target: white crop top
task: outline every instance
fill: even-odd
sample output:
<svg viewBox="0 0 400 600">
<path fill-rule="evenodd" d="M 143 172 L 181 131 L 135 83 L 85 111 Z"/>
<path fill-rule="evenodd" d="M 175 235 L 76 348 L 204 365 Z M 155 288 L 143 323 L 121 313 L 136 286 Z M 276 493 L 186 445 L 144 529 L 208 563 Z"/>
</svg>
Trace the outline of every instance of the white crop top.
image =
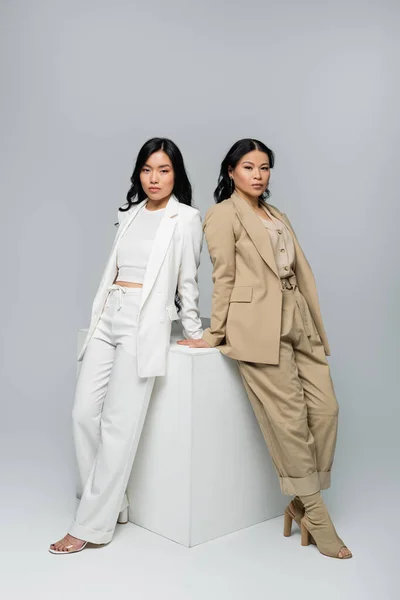
<svg viewBox="0 0 400 600">
<path fill-rule="evenodd" d="M 152 211 L 143 207 L 134 219 L 123 236 L 119 244 L 117 252 L 117 263 L 118 273 L 117 280 L 122 281 L 143 284 L 146 270 L 156 233 L 166 208 Z"/>
</svg>

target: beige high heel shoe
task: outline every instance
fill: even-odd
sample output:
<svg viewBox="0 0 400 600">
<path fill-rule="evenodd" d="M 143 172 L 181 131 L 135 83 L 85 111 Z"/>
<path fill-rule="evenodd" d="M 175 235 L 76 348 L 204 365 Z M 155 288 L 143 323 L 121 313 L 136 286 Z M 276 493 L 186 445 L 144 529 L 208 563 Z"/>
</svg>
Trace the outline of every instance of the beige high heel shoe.
<svg viewBox="0 0 400 600">
<path fill-rule="evenodd" d="M 292 523 L 294 519 L 300 529 L 301 525 L 301 520 L 304 516 L 305 512 L 304 506 L 299 498 L 296 496 L 289 504 L 285 509 L 284 518 L 284 537 L 290 537 L 292 532 Z"/>
<path fill-rule="evenodd" d="M 305 507 L 305 514 L 301 521 L 301 546 L 308 546 L 310 543 L 310 536 L 312 536 L 320 553 L 329 557 L 341 559 L 345 559 L 352 558 L 352 554 L 337 534 L 327 509 L 319 492 L 309 496 L 303 496 L 301 499 Z"/>
<path fill-rule="evenodd" d="M 326 556 L 339 559 L 347 559 L 352 558 L 352 554 L 340 538 L 336 534 L 337 540 L 320 540 L 320 543 L 313 541 L 312 543 L 316 544 L 320 553 Z M 311 542 L 312 538 L 310 530 L 312 528 L 306 516 L 301 520 L 301 546 L 308 546 Z M 343 550 L 348 550 L 348 553 L 340 555 Z M 315 537 L 315 529 L 313 532 Z"/>
<path fill-rule="evenodd" d="M 301 520 L 305 513 L 305 509 L 303 504 L 300 498 L 297 495 L 289 504 L 285 509 L 284 518 L 284 537 L 290 537 L 292 532 L 292 525 L 293 519 L 301 530 Z M 312 536 L 310 536 L 310 543 L 315 545 L 315 542 Z"/>
</svg>

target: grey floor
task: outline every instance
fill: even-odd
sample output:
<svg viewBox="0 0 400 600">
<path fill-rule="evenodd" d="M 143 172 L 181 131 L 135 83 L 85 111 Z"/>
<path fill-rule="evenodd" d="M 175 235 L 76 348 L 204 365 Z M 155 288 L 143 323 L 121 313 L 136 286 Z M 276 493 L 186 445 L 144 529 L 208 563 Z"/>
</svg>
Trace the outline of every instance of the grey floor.
<svg viewBox="0 0 400 600">
<path fill-rule="evenodd" d="M 74 510 L 73 477 L 65 461 L 66 439 L 49 455 L 49 444 L 31 442 L 31 452 L 26 452 L 26 443 L 16 444 L 12 463 L 9 456 L 4 462 L 2 498 L 1 583 L 1 597 L 8 600 L 21 599 L 122 598 L 172 600 L 237 600 L 259 598 L 310 600 L 321 599 L 394 600 L 400 598 L 399 575 L 398 524 L 390 510 L 391 504 L 382 502 L 383 498 L 398 497 L 398 490 L 390 490 L 388 474 L 381 474 L 382 483 L 375 477 L 374 489 L 359 494 L 360 486 L 367 487 L 368 481 L 356 481 L 344 491 L 338 485 L 335 492 L 328 492 L 326 498 L 339 532 L 355 553 L 351 561 L 332 560 L 319 554 L 315 547 L 301 548 L 298 529 L 289 540 L 282 535 L 283 521 L 281 517 L 196 547 L 188 549 L 132 524 L 118 526 L 112 544 L 99 549 L 87 549 L 79 554 L 67 556 L 53 556 L 47 550 L 49 543 L 62 536 L 69 525 Z M 0 456 L 6 456 L 7 441 Z"/>
</svg>

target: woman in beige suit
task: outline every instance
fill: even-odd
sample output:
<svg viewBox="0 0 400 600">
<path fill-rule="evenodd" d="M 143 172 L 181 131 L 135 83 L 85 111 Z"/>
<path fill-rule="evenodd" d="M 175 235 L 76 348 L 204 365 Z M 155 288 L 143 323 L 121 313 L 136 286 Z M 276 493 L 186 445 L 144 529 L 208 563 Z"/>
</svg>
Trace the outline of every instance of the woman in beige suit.
<svg viewBox="0 0 400 600">
<path fill-rule="evenodd" d="M 242 379 L 278 473 L 282 492 L 295 497 L 286 509 L 284 535 L 290 535 L 293 519 L 301 526 L 303 544 L 315 543 L 322 554 L 337 558 L 349 558 L 353 555 L 337 535 L 319 491 L 329 488 L 337 431 L 338 408 L 326 358 L 330 351 L 321 316 L 313 274 L 286 216 L 267 202 L 270 171 L 274 164 L 274 153 L 262 143 L 252 139 L 243 139 L 234 144 L 223 161 L 215 196 L 216 204 L 207 213 L 203 226 L 213 266 L 213 283 L 211 327 L 203 332 L 202 340 L 187 340 L 180 343 L 193 347 L 217 347 L 226 355 L 237 360 Z"/>
</svg>

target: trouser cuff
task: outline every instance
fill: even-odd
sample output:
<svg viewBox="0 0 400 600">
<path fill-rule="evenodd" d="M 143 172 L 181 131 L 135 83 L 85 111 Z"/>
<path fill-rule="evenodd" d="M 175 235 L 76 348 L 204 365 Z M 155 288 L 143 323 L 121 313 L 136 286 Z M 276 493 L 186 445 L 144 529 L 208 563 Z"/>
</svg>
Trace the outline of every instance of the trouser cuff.
<svg viewBox="0 0 400 600">
<path fill-rule="evenodd" d="M 279 478 L 282 492 L 285 495 L 303 496 L 310 495 L 317 492 L 321 490 L 319 477 L 317 472 L 315 472 L 303 478 L 281 477 Z"/>
<path fill-rule="evenodd" d="M 313 494 L 321 490 L 324 490 L 329 488 L 331 484 L 331 471 L 326 472 L 315 472 L 303 478 L 279 477 L 282 492 L 284 495 L 305 496 Z"/>
<path fill-rule="evenodd" d="M 129 500 L 127 494 L 125 493 L 121 504 L 119 512 L 122 512 L 125 508 L 129 507 Z M 81 492 L 77 491 L 76 494 L 76 499 L 81 500 L 82 494 Z"/>
<path fill-rule="evenodd" d="M 332 472 L 329 471 L 325 472 L 318 472 L 319 479 L 320 483 L 320 489 L 323 490 L 328 489 L 331 485 L 331 473 Z"/>
</svg>

